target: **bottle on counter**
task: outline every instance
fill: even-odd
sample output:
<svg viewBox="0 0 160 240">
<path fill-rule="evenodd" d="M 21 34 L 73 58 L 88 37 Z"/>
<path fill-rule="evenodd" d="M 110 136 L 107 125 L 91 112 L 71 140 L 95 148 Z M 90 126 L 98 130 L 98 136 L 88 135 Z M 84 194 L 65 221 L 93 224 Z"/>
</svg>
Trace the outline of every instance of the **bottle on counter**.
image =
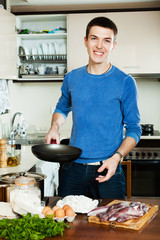
<svg viewBox="0 0 160 240">
<path fill-rule="evenodd" d="M 8 157 L 6 152 L 7 150 L 7 143 L 5 139 L 0 139 L 0 168 L 4 168 L 7 167 L 7 161 Z"/>
<path fill-rule="evenodd" d="M 21 163 L 21 144 L 16 144 L 15 147 L 15 156 L 18 160 L 19 164 Z"/>
<path fill-rule="evenodd" d="M 7 161 L 7 165 L 13 167 L 18 165 L 19 163 L 19 161 L 15 154 L 16 149 L 15 151 L 16 146 L 15 141 L 16 140 L 11 140 L 9 143 L 11 147 L 11 151 L 10 156 L 9 156 Z"/>
</svg>

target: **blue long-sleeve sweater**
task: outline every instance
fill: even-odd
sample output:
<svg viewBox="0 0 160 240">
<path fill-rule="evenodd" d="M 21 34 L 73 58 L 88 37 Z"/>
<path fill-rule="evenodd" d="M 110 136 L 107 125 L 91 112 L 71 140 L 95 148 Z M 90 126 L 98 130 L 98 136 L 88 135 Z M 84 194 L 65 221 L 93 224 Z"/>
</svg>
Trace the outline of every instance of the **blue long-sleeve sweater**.
<svg viewBox="0 0 160 240">
<path fill-rule="evenodd" d="M 133 138 L 138 142 L 141 136 L 140 117 L 137 101 L 137 90 L 135 81 L 131 76 L 123 72 L 113 65 L 111 70 L 105 74 L 99 75 L 89 74 L 87 71 L 87 66 L 85 66 L 72 71 L 65 76 L 62 87 L 62 94 L 56 107 L 55 112 L 59 112 L 66 118 L 69 112 L 72 111 L 73 123 L 72 131 L 70 141 L 70 145 L 81 148 L 82 152 L 81 157 L 75 161 L 81 163 L 95 162 L 106 159 L 114 154 L 121 144 L 123 140 L 123 129 L 125 124 L 126 132 L 125 137 L 129 136 Z"/>
</svg>

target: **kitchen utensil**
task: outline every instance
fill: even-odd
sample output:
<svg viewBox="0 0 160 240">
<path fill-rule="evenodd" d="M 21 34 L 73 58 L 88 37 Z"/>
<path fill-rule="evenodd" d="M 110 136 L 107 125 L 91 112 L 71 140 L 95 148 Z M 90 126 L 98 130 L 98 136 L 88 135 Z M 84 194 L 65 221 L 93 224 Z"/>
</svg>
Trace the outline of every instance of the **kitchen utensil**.
<svg viewBox="0 0 160 240">
<path fill-rule="evenodd" d="M 65 66 L 58 66 L 58 74 L 62 75 L 63 74 L 65 73 L 65 68 L 66 70 Z"/>
<path fill-rule="evenodd" d="M 25 47 L 24 49 L 25 51 L 26 59 L 28 60 L 30 57 L 30 50 L 29 49 Z"/>
<path fill-rule="evenodd" d="M 44 59 L 48 59 L 48 56 L 47 55 L 49 54 L 48 49 L 48 44 L 45 42 L 42 43 L 42 48 L 44 56 Z"/>
<path fill-rule="evenodd" d="M 37 50 L 38 50 L 38 55 L 40 60 L 43 59 L 43 53 L 41 47 L 39 46 Z"/>
<path fill-rule="evenodd" d="M 60 46 L 59 53 L 60 54 L 66 54 L 67 50 L 66 48 L 66 44 L 62 42 L 61 42 L 59 46 Z"/>
<path fill-rule="evenodd" d="M 52 51 L 53 56 L 53 60 L 57 59 L 56 58 L 56 50 L 54 42 L 52 42 L 52 47 L 53 53 Z"/>
<path fill-rule="evenodd" d="M 54 41 L 55 51 L 57 56 L 60 52 L 60 47 L 58 43 L 59 42 Z"/>
<path fill-rule="evenodd" d="M 20 177 L 20 176 L 31 177 L 35 178 L 36 182 L 39 182 L 45 179 L 47 176 L 43 174 L 34 172 L 19 172 L 15 173 L 12 173 L 0 175 L 0 182 L 3 183 L 10 184 L 14 184 L 16 179 Z"/>
<path fill-rule="evenodd" d="M 32 56 L 33 60 L 36 60 L 37 58 L 37 48 L 33 47 L 32 50 Z"/>
<path fill-rule="evenodd" d="M 48 49 L 49 55 L 55 55 L 55 48 L 53 43 L 49 42 L 48 45 Z M 52 59 L 52 56 L 50 56 L 49 59 Z"/>
<path fill-rule="evenodd" d="M 142 133 L 153 133 L 154 131 L 154 125 L 152 124 L 143 124 L 141 125 L 142 129 Z"/>
<path fill-rule="evenodd" d="M 73 161 L 80 157 L 82 150 L 76 147 L 64 145 L 62 144 L 43 144 L 39 145 L 35 145 L 31 147 L 32 152 L 35 156 L 41 160 L 51 162 L 68 162 Z"/>
<path fill-rule="evenodd" d="M 20 60 L 22 61 L 26 60 L 25 51 L 23 47 L 21 46 L 19 46 L 19 51 L 18 49 Z"/>
<path fill-rule="evenodd" d="M 45 66 L 41 65 L 38 69 L 39 70 L 39 74 L 42 75 L 46 74 L 45 73 Z"/>
</svg>

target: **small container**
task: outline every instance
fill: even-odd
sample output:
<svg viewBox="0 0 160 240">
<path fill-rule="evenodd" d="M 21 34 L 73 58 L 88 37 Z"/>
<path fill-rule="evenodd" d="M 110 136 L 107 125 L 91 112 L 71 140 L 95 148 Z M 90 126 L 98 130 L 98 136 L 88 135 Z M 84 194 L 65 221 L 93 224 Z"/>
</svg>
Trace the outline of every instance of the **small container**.
<svg viewBox="0 0 160 240">
<path fill-rule="evenodd" d="M 21 144 L 16 144 L 15 149 L 15 156 L 18 160 L 20 165 L 21 161 Z"/>
<path fill-rule="evenodd" d="M 26 202 L 30 202 L 30 204 L 35 204 L 40 205 L 41 201 L 41 193 L 40 189 L 36 186 L 36 182 L 35 178 L 28 177 L 22 176 L 15 180 L 15 184 L 14 188 L 10 193 L 10 202 L 11 204 L 13 200 L 14 201 L 16 202 L 16 200 Z"/>
<path fill-rule="evenodd" d="M 18 165 L 19 165 L 19 161 L 16 155 L 15 156 L 16 147 L 15 140 L 11 140 L 9 143 L 11 147 L 11 152 L 9 157 L 8 158 L 7 162 L 7 166 L 14 167 Z"/>
</svg>

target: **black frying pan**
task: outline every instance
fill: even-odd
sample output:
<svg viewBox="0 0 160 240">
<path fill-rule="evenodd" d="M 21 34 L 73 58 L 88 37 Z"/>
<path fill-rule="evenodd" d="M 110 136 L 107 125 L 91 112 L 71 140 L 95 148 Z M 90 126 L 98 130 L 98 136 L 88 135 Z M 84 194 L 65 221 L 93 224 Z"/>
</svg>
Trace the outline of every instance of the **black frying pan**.
<svg viewBox="0 0 160 240">
<path fill-rule="evenodd" d="M 36 145 L 32 146 L 32 153 L 39 159 L 44 161 L 53 162 L 66 162 L 73 161 L 80 157 L 82 150 L 78 148 L 66 145 L 60 144 L 43 144 L 39 145 Z"/>
</svg>

